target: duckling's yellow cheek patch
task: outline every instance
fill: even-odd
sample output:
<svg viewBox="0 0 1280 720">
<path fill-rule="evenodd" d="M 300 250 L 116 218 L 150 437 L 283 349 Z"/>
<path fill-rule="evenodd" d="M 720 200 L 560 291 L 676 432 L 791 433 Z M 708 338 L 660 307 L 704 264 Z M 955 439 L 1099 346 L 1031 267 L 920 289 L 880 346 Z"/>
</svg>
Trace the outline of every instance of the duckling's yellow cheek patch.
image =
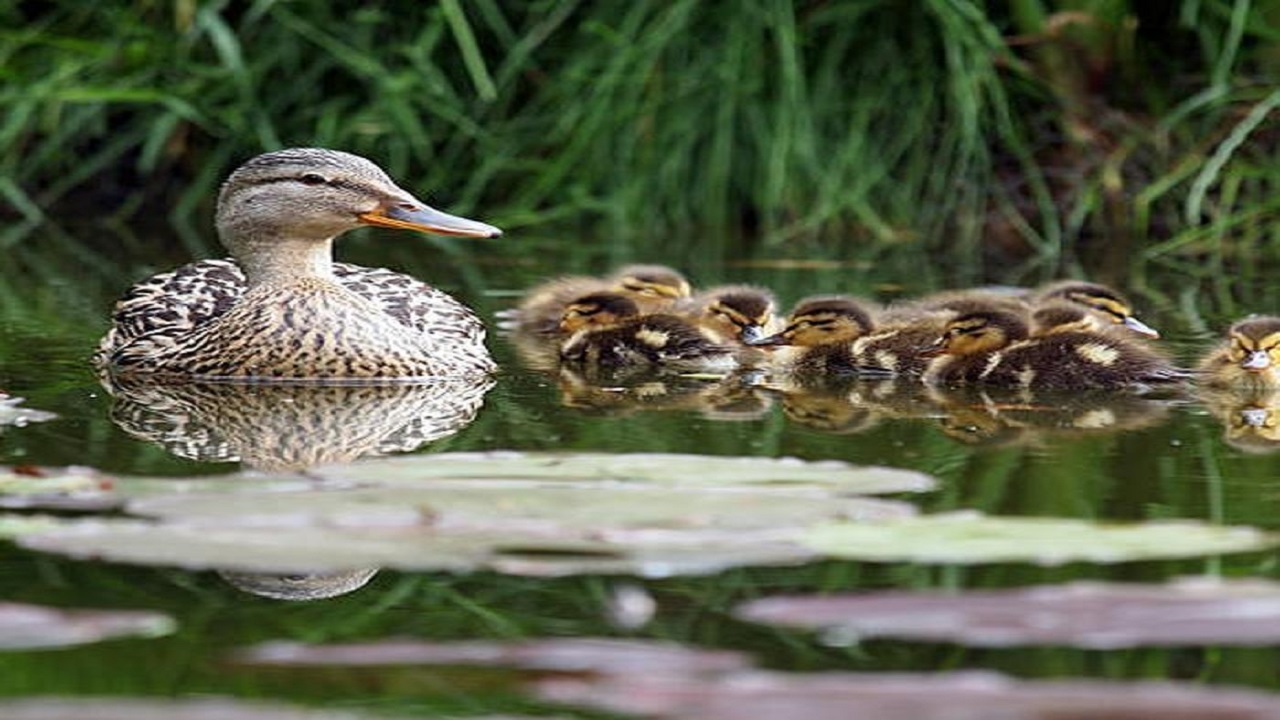
<svg viewBox="0 0 1280 720">
<path fill-rule="evenodd" d="M 654 348 L 662 348 L 666 346 L 670 339 L 669 333 L 665 331 L 649 328 L 643 328 L 636 333 L 636 337 L 637 341 Z"/>
<path fill-rule="evenodd" d="M 1087 343 L 1081 345 L 1076 348 L 1076 352 L 1084 359 L 1089 362 L 1106 367 L 1110 367 L 1116 362 L 1119 357 L 1119 353 L 1117 349 L 1111 346 L 1095 343 Z"/>
</svg>

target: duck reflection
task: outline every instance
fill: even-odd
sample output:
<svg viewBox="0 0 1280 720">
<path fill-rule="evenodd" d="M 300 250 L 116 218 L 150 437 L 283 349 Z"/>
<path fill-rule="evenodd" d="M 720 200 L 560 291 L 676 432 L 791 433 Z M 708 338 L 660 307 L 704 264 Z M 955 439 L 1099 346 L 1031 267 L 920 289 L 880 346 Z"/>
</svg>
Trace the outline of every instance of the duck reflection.
<svg viewBox="0 0 1280 720">
<path fill-rule="evenodd" d="M 277 600 L 304 601 L 332 598 L 352 592 L 366 585 L 378 572 L 377 567 L 329 573 L 273 574 L 218 571 L 218 575 L 229 584 L 246 593 Z"/>
<path fill-rule="evenodd" d="M 362 457 L 410 451 L 455 433 L 473 421 L 494 381 L 483 379 L 447 379 L 425 384 L 351 385 L 323 385 L 103 383 L 114 398 L 111 419 L 129 435 L 158 444 L 179 457 L 212 462 L 239 462 L 251 469 L 275 472 L 296 472 L 317 464 L 347 462 Z M 280 600 L 318 600 L 356 591 L 378 572 L 377 568 L 330 573 L 282 575 L 220 572 L 226 582 L 247 593 Z"/>
<path fill-rule="evenodd" d="M 1280 450 L 1280 387 L 1205 387 L 1200 390 L 1200 398 L 1205 408 L 1223 424 L 1223 441 L 1241 451 L 1256 454 L 1270 453 Z"/>
<path fill-rule="evenodd" d="M 240 462 L 252 469 L 279 472 L 297 471 L 322 463 L 348 462 L 361 457 L 408 451 L 457 432 L 473 421 L 494 381 L 488 378 L 472 379 L 447 379 L 425 384 L 347 385 L 291 385 L 212 383 L 159 384 L 153 383 L 110 384 L 108 388 L 115 400 L 111 412 L 112 420 L 130 435 L 160 444 L 179 457 L 212 462 Z"/>
</svg>

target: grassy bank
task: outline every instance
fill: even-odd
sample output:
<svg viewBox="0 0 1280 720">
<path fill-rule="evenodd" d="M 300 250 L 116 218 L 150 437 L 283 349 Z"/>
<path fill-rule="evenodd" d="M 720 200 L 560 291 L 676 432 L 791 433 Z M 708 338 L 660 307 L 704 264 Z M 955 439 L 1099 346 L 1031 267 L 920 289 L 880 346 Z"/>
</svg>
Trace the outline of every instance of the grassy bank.
<svg viewBox="0 0 1280 720">
<path fill-rule="evenodd" d="M 160 212 L 187 226 L 204 224 L 217 182 L 235 163 L 263 149 L 302 143 L 338 147 L 375 157 L 410 187 L 436 189 L 431 200 L 460 212 L 476 211 L 512 230 L 596 237 L 656 257 L 697 237 L 724 253 L 821 257 L 947 256 L 950 284 L 1000 276 L 1037 277 L 1083 271 L 1141 284 L 1148 271 L 1168 269 L 1210 282 L 1232 271 L 1256 272 L 1254 258 L 1277 256 L 1280 166 L 1275 160 L 1280 99 L 1280 7 L 1246 0 L 1182 0 L 1163 4 L 1102 0 L 1034 0 L 985 4 L 969 0 L 751 1 L 725 6 L 693 0 L 589 3 L 561 0 L 514 4 L 488 0 L 389 4 L 352 11 L 314 3 L 136 2 L 0 9 L 0 191 L 9 215 L 34 220 L 88 207 L 123 223 Z"/>
</svg>

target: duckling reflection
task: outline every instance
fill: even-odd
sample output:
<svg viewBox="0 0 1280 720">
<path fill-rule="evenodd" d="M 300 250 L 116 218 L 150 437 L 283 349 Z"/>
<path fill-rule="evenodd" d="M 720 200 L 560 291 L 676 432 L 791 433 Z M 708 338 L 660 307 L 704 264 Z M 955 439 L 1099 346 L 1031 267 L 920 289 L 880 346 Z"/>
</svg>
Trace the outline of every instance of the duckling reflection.
<svg viewBox="0 0 1280 720">
<path fill-rule="evenodd" d="M 346 462 L 365 456 L 404 452 L 453 434 L 473 421 L 494 381 L 485 377 L 443 379 L 434 383 L 412 384 L 306 386 L 298 385 L 113 383 L 106 388 L 116 397 L 110 414 L 114 423 L 133 436 L 159 444 L 179 457 L 212 462 L 240 462 L 250 468 L 267 471 L 296 471 L 321 463 Z"/>
<path fill-rule="evenodd" d="M 857 401 L 843 384 L 822 385 L 809 382 L 774 386 L 781 396 L 782 411 L 788 420 L 812 429 L 831 434 L 856 434 L 870 430 L 880 424 L 884 417 L 876 408 Z"/>
<path fill-rule="evenodd" d="M 872 379 L 849 377 L 835 377 L 823 378 L 799 375 L 782 375 L 762 386 L 779 396 L 785 416 L 791 421 L 819 431 L 837 434 L 853 434 L 870 430 L 886 420 L 916 419 L 936 416 L 936 411 L 928 401 L 925 387 L 916 381 L 905 379 Z"/>
<path fill-rule="evenodd" d="M 935 386 L 928 389 L 931 400 L 940 413 L 940 426 L 946 435 L 966 443 L 991 445 L 1029 444 L 1043 440 L 1089 434 L 1128 431 L 1159 425 L 1167 420 L 1171 408 L 1184 400 L 1176 395 L 1162 397 L 1098 391 L 1037 390 L 1028 388 L 970 387 L 947 388 Z"/>
<path fill-rule="evenodd" d="M 366 585 L 378 573 L 378 567 L 328 573 L 284 574 L 273 574 L 220 571 L 216 573 L 233 587 L 250 594 L 272 599 L 294 601 L 308 601 L 326 599 L 350 593 Z"/>
<path fill-rule="evenodd" d="M 715 377 L 670 375 L 651 370 L 643 372 L 628 367 L 622 372 L 603 373 L 595 369 L 564 365 L 556 376 L 563 406 L 610 415 L 625 415 L 648 411 L 693 411 L 716 420 L 753 420 L 765 416 L 774 402 L 769 395 L 737 376 Z"/>
<path fill-rule="evenodd" d="M 1253 454 L 1264 454 L 1280 450 L 1280 388 L 1259 387 L 1201 387 L 1199 395 L 1204 407 L 1223 424 L 1223 441 L 1236 449 Z"/>
</svg>

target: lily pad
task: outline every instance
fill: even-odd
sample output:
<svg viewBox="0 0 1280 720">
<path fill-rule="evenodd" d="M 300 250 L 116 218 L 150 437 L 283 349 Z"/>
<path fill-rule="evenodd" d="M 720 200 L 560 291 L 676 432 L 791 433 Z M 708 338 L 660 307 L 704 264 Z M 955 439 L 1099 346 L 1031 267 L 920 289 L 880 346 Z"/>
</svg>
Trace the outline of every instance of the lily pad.
<svg viewBox="0 0 1280 720">
<path fill-rule="evenodd" d="M 145 498 L 128 503 L 127 510 L 132 514 L 226 527 L 265 525 L 325 525 L 341 527 L 399 527 L 429 524 L 440 531 L 473 530 L 521 534 L 605 533 L 628 529 L 683 530 L 706 529 L 725 530 L 797 527 L 828 519 L 872 519 L 913 515 L 914 506 L 894 501 L 855 497 L 831 497 L 745 492 L 726 493 L 697 489 L 617 486 L 592 488 L 566 487 L 540 481 L 518 485 L 433 488 L 385 487 L 285 492 L 183 493 Z"/>
<path fill-rule="evenodd" d="M 173 479 L 121 478 L 116 487 L 128 514 L 156 520 L 101 519 L 62 523 L 24 533 L 21 542 L 27 548 L 119 562 L 268 574 L 353 572 L 375 568 L 458 571 L 489 569 L 512 574 L 551 576 L 585 573 L 622 573 L 653 577 L 717 572 L 730 567 L 803 563 L 818 556 L 793 541 L 804 529 L 824 522 L 880 520 L 915 515 L 916 507 L 900 501 L 863 497 L 859 493 L 921 490 L 933 487 L 933 480 L 918 473 L 835 463 L 671 455 L 459 453 L 334 466 L 304 475 L 240 474 L 215 478 Z"/>
<path fill-rule="evenodd" d="M 0 428 L 7 426 L 22 427 L 33 422 L 43 422 L 55 419 L 59 416 L 54 413 L 37 409 L 22 407 L 25 398 L 12 396 L 0 390 Z"/>
<path fill-rule="evenodd" d="M 961 512 L 866 523 L 829 523 L 809 529 L 799 541 L 814 550 L 835 557 L 880 562 L 956 563 L 1025 562 L 1048 566 L 1080 561 L 1110 563 L 1150 559 L 1190 557 L 1258 550 L 1276 546 L 1278 537 L 1250 527 L 1221 527 L 1193 521 L 1154 521 L 1126 524 L 1104 524 L 1074 519 L 1025 517 L 995 517 L 973 512 Z"/>
<path fill-rule="evenodd" d="M 238 662 L 257 665 L 332 665 L 355 666 L 411 665 L 473 665 L 496 666 L 563 673 L 591 673 L 646 674 L 665 673 L 692 674 L 735 670 L 749 667 L 746 655 L 732 651 L 697 649 L 666 642 L 597 638 L 552 638 L 514 643 L 474 642 L 437 643 L 408 640 L 392 640 L 365 643 L 314 645 L 290 642 L 271 642 L 251 648 L 237 655 Z"/>
<path fill-rule="evenodd" d="M 66 510 L 105 510 L 119 506 L 121 500 L 115 492 L 115 479 L 86 467 L 62 467 L 20 466 L 0 466 L 0 507 L 13 509 L 38 508 Z"/>
<path fill-rule="evenodd" d="M 1209 644 L 1220 645 L 1269 645 L 1280 642 L 1280 583 L 1261 580 L 1222 580 L 1211 578 L 1189 578 L 1166 584 L 1107 584 L 1087 582 L 1006 590 L 964 592 L 959 594 L 884 592 L 842 595 L 777 597 L 749 602 L 736 611 L 745 620 L 821 630 L 831 642 L 848 643 L 866 637 L 888 637 L 994 647 L 1039 644 L 1055 644 L 1098 649 Z"/>
<path fill-rule="evenodd" d="M 520 535 L 507 532 L 439 532 L 430 526 L 352 527 L 290 525 L 228 526 L 174 522 L 157 523 L 110 519 L 66 521 L 53 528 L 43 525 L 17 539 L 22 547 L 79 558 L 147 565 L 269 574 L 331 573 L 381 568 L 405 570 L 466 572 L 487 568 L 514 575 L 547 576 L 611 573 L 656 577 L 713 573 L 737 566 L 797 564 L 816 559 L 814 552 L 778 539 L 773 531 L 719 533 L 693 530 L 673 533 L 632 533 L 619 539 Z"/>
<path fill-rule="evenodd" d="M 881 467 L 861 467 L 838 461 L 804 461 L 793 458 L 728 457 L 684 454 L 643 453 L 618 454 L 602 453 L 533 453 L 501 451 L 497 452 L 421 455 L 374 459 L 351 464 L 326 466 L 312 469 L 308 473 L 322 478 L 381 483 L 433 480 L 519 480 L 540 479 L 570 484 L 625 483 L 664 487 L 764 490 L 771 487 L 793 494 L 808 490 L 844 494 L 878 494 L 934 490 L 937 482 L 929 476 L 913 471 Z"/>
<path fill-rule="evenodd" d="M 145 611 L 113 610 L 66 610 L 19 603 L 0 603 L 0 649 L 8 650 L 57 647 L 85 644 L 122 636 L 156 637 L 172 633 L 175 627 L 173 620 L 164 614 Z"/>
<path fill-rule="evenodd" d="M 74 698 L 36 698 L 0 701 L 0 716 L 8 720 L 124 720 L 233 720 L 354 720 L 370 717 L 364 713 L 326 710 L 242 701 L 223 698 L 174 699 L 99 697 L 78 697 Z M 391 717 L 378 715 L 385 720 L 395 720 Z"/>
<path fill-rule="evenodd" d="M 660 720 L 774 720 L 799 717 L 808 720 L 844 720 L 852 717 L 879 720 L 955 720 L 962 719 L 1037 720 L 1056 718 L 1075 720 L 1226 720 L 1280 720 L 1280 696 L 1263 692 L 1164 682 L 1020 681 L 989 672 L 930 674 L 888 673 L 838 673 L 802 674 L 743 670 L 711 676 L 682 675 L 675 673 L 623 673 L 586 677 L 555 677 L 536 682 L 536 690 L 545 699 Z"/>
</svg>

